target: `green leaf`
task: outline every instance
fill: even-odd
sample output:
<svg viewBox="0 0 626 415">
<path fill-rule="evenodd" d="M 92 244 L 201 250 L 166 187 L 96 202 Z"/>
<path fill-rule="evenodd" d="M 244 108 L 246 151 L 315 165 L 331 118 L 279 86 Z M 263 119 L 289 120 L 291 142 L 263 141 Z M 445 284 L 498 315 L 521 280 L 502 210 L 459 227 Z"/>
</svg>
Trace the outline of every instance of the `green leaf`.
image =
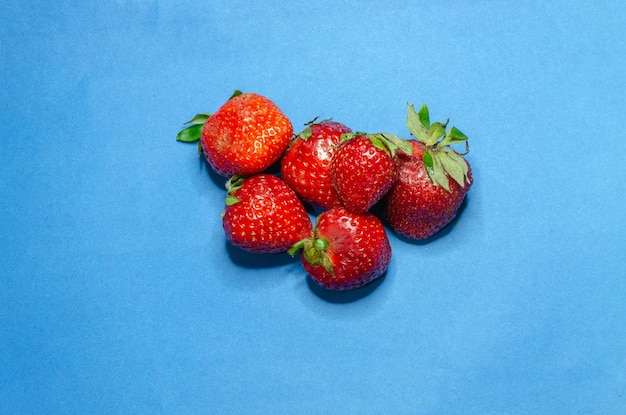
<svg viewBox="0 0 626 415">
<path fill-rule="evenodd" d="M 468 137 L 455 127 L 454 126 L 448 131 L 447 131 L 445 136 L 441 143 L 443 146 L 461 143 L 467 141 Z"/>
<path fill-rule="evenodd" d="M 427 146 L 431 146 L 435 144 L 445 133 L 445 125 L 439 122 L 436 122 L 431 125 L 428 133 L 428 137 L 425 143 Z"/>
<path fill-rule="evenodd" d="M 391 134 L 383 133 L 385 134 L 381 134 L 387 141 L 393 144 L 393 146 L 405 153 L 405 154 L 410 155 L 413 153 L 413 147 L 410 142 L 399 137 L 395 135 Z M 393 150 L 392 153 L 396 153 Z"/>
<path fill-rule="evenodd" d="M 459 164 L 458 160 L 450 156 L 451 152 L 446 149 L 443 149 L 437 153 L 445 172 L 454 180 L 461 186 L 464 187 L 465 183 L 465 176 L 463 166 Z"/>
<path fill-rule="evenodd" d="M 460 167 L 462 171 L 463 177 L 461 182 L 457 181 L 463 188 L 465 185 L 469 179 L 469 166 L 466 160 L 459 154 L 455 151 L 451 149 L 446 149 L 447 157 L 451 159 Z"/>
<path fill-rule="evenodd" d="M 231 194 L 242 187 L 243 184 L 246 179 L 245 177 L 241 177 L 236 175 L 234 175 L 229 178 L 225 184 L 225 188 L 226 188 L 228 194 Z"/>
<path fill-rule="evenodd" d="M 295 256 L 295 254 L 302 250 L 305 243 L 305 240 L 301 240 L 292 245 L 292 246 L 287 252 L 289 255 L 294 256 Z"/>
<path fill-rule="evenodd" d="M 340 143 L 342 143 L 351 139 L 359 135 L 367 135 L 364 133 L 345 133 L 341 135 L 340 139 Z"/>
<path fill-rule="evenodd" d="M 406 124 L 410 134 L 417 138 L 420 142 L 425 142 L 428 136 L 428 127 L 423 124 L 418 113 L 415 110 L 413 104 L 407 104 L 408 111 L 407 115 Z"/>
<path fill-rule="evenodd" d="M 313 265 L 320 265 L 320 259 L 319 252 L 315 249 L 313 241 L 310 237 L 304 240 L 302 248 L 302 254 L 307 262 Z"/>
<path fill-rule="evenodd" d="M 333 274 L 334 274 L 333 266 L 330 259 L 326 254 L 322 254 L 321 264 L 328 273 Z"/>
<path fill-rule="evenodd" d="M 387 152 L 391 151 L 393 155 L 393 150 L 388 147 L 378 135 L 369 135 L 368 137 L 374 146 L 386 152 Z"/>
<path fill-rule="evenodd" d="M 463 134 L 460 130 L 453 126 L 450 131 L 450 135 L 454 140 L 460 142 L 465 141 L 469 138 L 464 134 Z"/>
<path fill-rule="evenodd" d="M 432 156 L 430 152 L 425 150 L 423 154 L 422 159 L 427 169 L 432 169 L 434 165 L 433 157 Z"/>
<path fill-rule="evenodd" d="M 430 128 L 430 124 L 429 111 L 426 104 L 423 104 L 418 113 L 418 116 L 421 124 L 426 128 Z"/>
<path fill-rule="evenodd" d="M 243 94 L 243 92 L 239 90 L 234 90 L 234 91 L 230 98 L 228 99 L 231 99 L 238 96 Z"/>
<path fill-rule="evenodd" d="M 304 140 L 308 140 L 311 136 L 312 134 L 312 130 L 310 126 L 308 127 L 306 127 L 299 135 L 300 138 Z"/>
<path fill-rule="evenodd" d="M 185 128 L 178 133 L 176 139 L 177 141 L 186 142 L 194 142 L 200 140 L 203 124 L 196 124 Z"/>
<path fill-rule="evenodd" d="M 238 198 L 229 194 L 226 198 L 225 201 L 225 205 L 227 206 L 231 206 L 242 201 Z"/>
<path fill-rule="evenodd" d="M 192 124 L 196 125 L 197 124 L 204 124 L 208 119 L 211 115 L 212 114 L 206 113 L 200 113 L 202 114 L 197 114 L 190 120 L 184 123 L 183 125 Z"/>
<path fill-rule="evenodd" d="M 432 158 L 433 160 L 433 166 L 429 170 L 427 167 L 427 172 L 428 172 L 432 182 L 436 185 L 442 187 L 449 192 L 449 182 L 448 177 L 444 168 L 441 161 L 441 156 L 433 154 Z"/>
</svg>

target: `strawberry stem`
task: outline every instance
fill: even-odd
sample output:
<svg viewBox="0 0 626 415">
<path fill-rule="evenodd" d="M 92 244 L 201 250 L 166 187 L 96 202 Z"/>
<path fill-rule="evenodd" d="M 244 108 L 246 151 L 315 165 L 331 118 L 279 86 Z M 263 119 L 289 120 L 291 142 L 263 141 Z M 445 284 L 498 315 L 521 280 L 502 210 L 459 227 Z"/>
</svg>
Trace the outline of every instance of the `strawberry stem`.
<svg viewBox="0 0 626 415">
<path fill-rule="evenodd" d="M 333 273 L 333 267 L 327 253 L 329 243 L 325 239 L 313 237 L 306 238 L 294 244 L 287 252 L 289 255 L 293 256 L 301 250 L 305 260 L 310 264 L 322 266 L 328 273 Z"/>
<path fill-rule="evenodd" d="M 301 250 L 302 250 L 305 243 L 305 240 L 301 240 L 297 242 L 286 252 L 290 255 L 293 256 L 294 256 Z"/>
</svg>

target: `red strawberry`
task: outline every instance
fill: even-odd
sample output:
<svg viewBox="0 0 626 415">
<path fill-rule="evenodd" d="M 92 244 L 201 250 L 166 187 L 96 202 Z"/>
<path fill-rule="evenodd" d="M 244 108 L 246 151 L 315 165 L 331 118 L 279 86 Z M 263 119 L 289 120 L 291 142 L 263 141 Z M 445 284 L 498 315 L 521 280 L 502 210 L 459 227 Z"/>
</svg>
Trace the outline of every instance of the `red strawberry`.
<svg viewBox="0 0 626 415">
<path fill-rule="evenodd" d="M 347 290 L 360 287 L 374 280 L 383 274 L 389 265 L 391 258 L 391 249 L 387 235 L 381 221 L 374 215 L 370 213 L 354 213 L 341 206 L 335 206 L 319 215 L 312 236 L 299 242 L 288 252 L 293 255 L 302 248 L 301 261 L 307 273 L 321 286 L 333 290 Z"/>
<path fill-rule="evenodd" d="M 246 251 L 258 253 L 274 253 L 285 252 L 296 243 L 311 234 L 312 223 L 301 202 L 293 191 L 278 177 L 268 174 L 258 174 L 245 179 L 236 177 L 231 178 L 227 183 L 228 194 L 223 219 L 223 227 L 228 241 L 234 245 Z"/>
<path fill-rule="evenodd" d="M 277 161 L 287 147 L 293 134 L 293 127 L 290 121 L 280 109 L 269 99 L 259 94 L 235 92 L 236 93 L 212 115 L 200 114 L 188 122 L 191 126 L 184 129 L 178 135 L 177 140 L 191 142 L 200 138 L 201 147 L 208 162 L 217 173 L 228 178 L 233 175 L 246 176 L 262 172 Z M 201 124 L 201 137 L 198 137 Z"/>
<path fill-rule="evenodd" d="M 473 182 L 470 166 L 462 156 L 449 147 L 452 144 L 467 143 L 467 137 L 454 127 L 446 132 L 446 124 L 436 123 L 430 124 L 428 110 L 424 104 L 418 114 L 412 105 L 408 105 L 409 113 L 407 117 L 407 125 L 410 131 L 419 141 L 412 140 L 413 155 L 399 155 L 399 168 L 398 179 L 385 198 L 385 211 L 391 226 L 400 234 L 413 239 L 425 239 L 435 234 L 450 222 L 456 215 L 458 209 Z"/>
<path fill-rule="evenodd" d="M 344 135 L 342 144 L 337 150 L 331 165 L 331 171 L 333 182 L 343 206 L 354 212 L 366 212 L 377 202 L 382 198 L 391 187 L 396 178 L 397 170 L 396 150 L 399 148 L 404 151 L 411 153 L 412 149 L 408 142 L 389 134 L 368 134 L 357 133 Z"/>
<path fill-rule="evenodd" d="M 323 208 L 329 208 L 339 203 L 338 195 L 333 185 L 330 170 L 331 160 L 340 141 L 342 135 L 351 131 L 347 126 L 337 122 L 326 120 L 318 123 L 310 122 L 303 131 L 292 140 L 281 160 L 281 173 L 283 179 L 299 196 L 304 201 Z"/>
</svg>

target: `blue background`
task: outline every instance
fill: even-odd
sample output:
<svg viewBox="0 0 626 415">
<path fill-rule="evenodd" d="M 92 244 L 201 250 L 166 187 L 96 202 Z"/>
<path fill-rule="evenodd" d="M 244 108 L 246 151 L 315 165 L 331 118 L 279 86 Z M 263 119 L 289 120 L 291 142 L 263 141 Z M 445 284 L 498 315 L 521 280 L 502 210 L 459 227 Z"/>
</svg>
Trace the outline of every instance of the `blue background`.
<svg viewBox="0 0 626 415">
<path fill-rule="evenodd" d="M 297 414 L 345 413 L 364 414 L 626 414 L 626 210 L 624 206 L 626 85 L 626 1 L 381 1 L 241 1 L 105 0 L 96 2 L 4 1 L 0 12 L 0 414 Z M 358 130 L 388 132 L 408 137 L 404 123 L 407 102 L 429 105 L 432 120 L 449 121 L 469 136 L 475 182 L 460 217 L 439 236 L 425 243 L 410 243 L 390 234 L 394 257 L 385 277 L 364 289 L 344 294 L 323 292 L 307 279 L 297 259 L 245 254 L 227 245 L 221 226 L 225 180 L 211 173 L 193 146 L 174 141 L 182 123 L 198 112 L 213 112 L 237 89 L 268 95 L 290 117 L 297 132 L 314 116 L 331 117 Z"/>
</svg>

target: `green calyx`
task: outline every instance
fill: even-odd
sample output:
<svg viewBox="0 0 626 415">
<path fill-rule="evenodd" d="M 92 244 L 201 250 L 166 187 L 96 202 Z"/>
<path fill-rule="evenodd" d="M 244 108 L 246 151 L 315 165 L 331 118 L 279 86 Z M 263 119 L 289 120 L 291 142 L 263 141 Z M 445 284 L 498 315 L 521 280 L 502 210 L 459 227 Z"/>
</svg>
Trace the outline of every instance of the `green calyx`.
<svg viewBox="0 0 626 415">
<path fill-rule="evenodd" d="M 201 137 L 202 129 L 205 123 L 212 114 L 206 113 L 200 113 L 202 114 L 197 114 L 191 119 L 182 125 L 189 125 L 183 129 L 177 134 L 176 139 L 178 141 L 185 142 L 189 143 L 198 141 Z M 200 154 L 202 151 L 200 144 L 198 144 L 198 153 Z"/>
<path fill-rule="evenodd" d="M 234 91 L 230 98 L 229 99 L 229 100 L 243 94 L 244 93 L 240 90 L 234 90 Z"/>
<path fill-rule="evenodd" d="M 342 134 L 341 138 L 341 142 L 347 141 L 357 136 L 364 136 L 370 139 L 370 140 L 374 146 L 387 152 L 394 156 L 398 150 L 402 151 L 408 155 L 411 155 L 413 151 L 412 145 L 407 141 L 395 135 L 387 133 L 383 133 L 369 134 L 361 132 L 356 132 L 354 133 L 350 133 Z"/>
<path fill-rule="evenodd" d="M 308 140 L 311 136 L 312 135 L 312 131 L 311 127 L 314 125 L 321 124 L 325 122 L 330 121 L 333 119 L 331 118 L 327 119 L 323 119 L 320 121 L 318 121 L 319 116 L 317 116 L 310 121 L 304 124 L 306 127 L 296 136 L 304 140 Z"/>
<path fill-rule="evenodd" d="M 225 187 L 227 191 L 227 195 L 225 201 L 225 206 L 231 206 L 242 201 L 233 195 L 233 193 L 241 188 L 245 179 L 245 178 L 237 176 L 233 176 L 226 182 Z"/>
<path fill-rule="evenodd" d="M 304 239 L 296 243 L 287 251 L 290 255 L 294 256 L 297 252 L 302 251 L 302 254 L 307 262 L 312 265 L 318 265 L 323 267 L 328 272 L 332 274 L 333 272 L 333 267 L 327 253 L 329 245 L 325 239 L 314 237 Z"/>
<path fill-rule="evenodd" d="M 184 128 L 177 134 L 176 139 L 177 141 L 186 142 L 190 143 L 198 141 L 200 139 L 203 126 L 211 115 L 210 113 L 201 113 L 197 114 L 191 119 L 183 124 L 188 126 Z M 242 94 L 242 91 L 238 90 L 235 90 L 229 99 L 229 100 L 233 98 Z M 200 144 L 199 146 L 199 155 L 202 151 Z"/>
<path fill-rule="evenodd" d="M 465 143 L 466 153 L 469 152 L 468 137 L 454 126 L 447 130 L 448 119 L 445 123 L 435 122 L 431 124 L 428 108 L 424 103 L 417 113 L 412 104 L 407 104 L 408 110 L 406 123 L 410 133 L 419 141 L 425 145 L 425 149 L 422 158 L 428 174 L 434 184 L 450 192 L 448 177 L 450 177 L 463 188 L 469 180 L 469 166 L 464 158 L 450 147 L 450 145 Z"/>
</svg>

